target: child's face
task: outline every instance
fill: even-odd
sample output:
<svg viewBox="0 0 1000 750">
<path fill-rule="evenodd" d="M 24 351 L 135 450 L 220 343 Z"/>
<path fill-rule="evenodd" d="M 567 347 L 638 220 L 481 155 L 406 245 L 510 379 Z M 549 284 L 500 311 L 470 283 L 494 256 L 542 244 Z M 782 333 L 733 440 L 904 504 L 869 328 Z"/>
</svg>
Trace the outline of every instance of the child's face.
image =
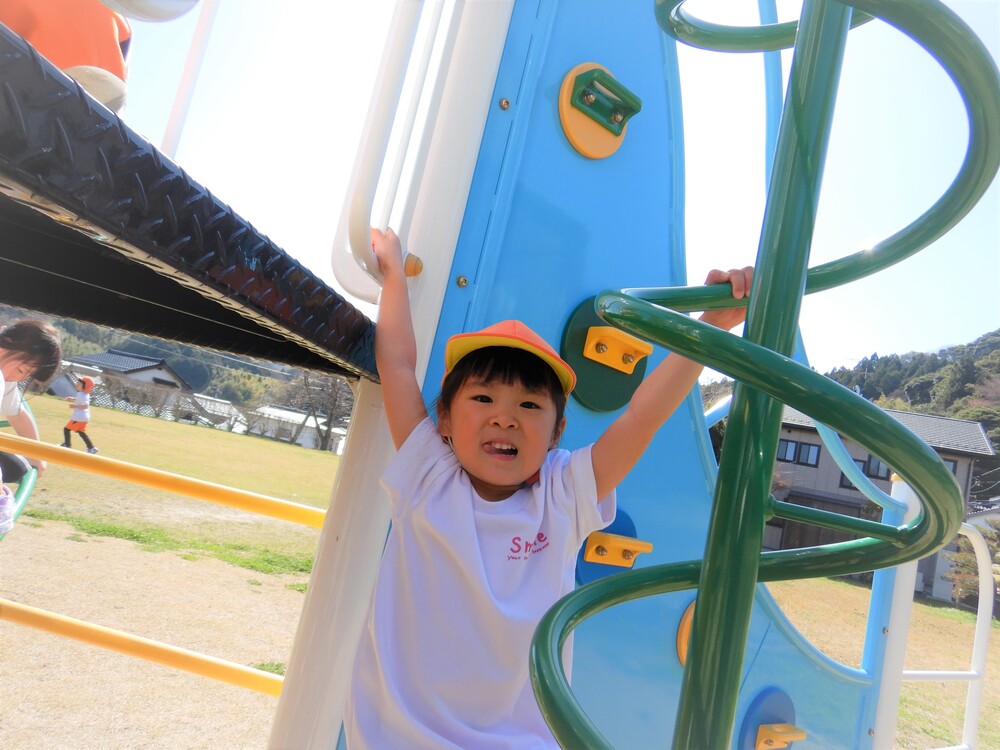
<svg viewBox="0 0 1000 750">
<path fill-rule="evenodd" d="M 477 492 L 483 499 L 492 501 L 506 499 L 539 470 L 547 452 L 557 444 L 564 424 L 556 424 L 556 407 L 550 394 L 545 391 L 529 390 L 519 383 L 507 384 L 500 381 L 485 382 L 480 379 L 468 379 L 457 391 L 448 412 L 439 414 L 439 431 L 442 436 L 451 438 L 452 446 L 462 467 L 468 473 Z"/>
<path fill-rule="evenodd" d="M 35 364 L 19 354 L 10 354 L 0 358 L 0 369 L 6 382 L 19 382 L 33 376 L 37 368 Z"/>
</svg>

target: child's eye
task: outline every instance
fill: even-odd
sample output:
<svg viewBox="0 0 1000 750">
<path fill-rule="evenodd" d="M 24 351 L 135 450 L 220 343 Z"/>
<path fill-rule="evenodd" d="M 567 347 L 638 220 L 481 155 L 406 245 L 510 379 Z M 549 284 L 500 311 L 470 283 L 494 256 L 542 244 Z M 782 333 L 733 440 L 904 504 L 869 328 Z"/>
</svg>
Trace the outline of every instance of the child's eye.
<svg viewBox="0 0 1000 750">
<path fill-rule="evenodd" d="M 488 396 L 484 394 L 476 394 L 471 397 L 472 400 L 482 403 L 492 403 L 492 399 Z"/>
<path fill-rule="evenodd" d="M 521 403 L 521 408 L 533 409 L 537 409 L 541 408 L 540 405 L 535 402 L 530 401 L 526 401 Z"/>
</svg>

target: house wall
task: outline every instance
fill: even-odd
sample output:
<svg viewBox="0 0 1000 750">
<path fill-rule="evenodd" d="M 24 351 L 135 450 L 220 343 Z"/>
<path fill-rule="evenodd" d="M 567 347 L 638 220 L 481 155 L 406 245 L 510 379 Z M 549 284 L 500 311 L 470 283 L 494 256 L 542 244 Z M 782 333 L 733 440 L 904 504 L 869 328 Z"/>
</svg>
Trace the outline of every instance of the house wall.
<svg viewBox="0 0 1000 750">
<path fill-rule="evenodd" d="M 781 431 L 781 439 L 820 446 L 817 466 L 811 466 L 793 462 L 777 461 L 775 467 L 775 495 L 778 499 L 857 517 L 868 501 L 858 489 L 840 486 L 842 472 L 814 430 L 785 425 Z M 777 520 L 768 524 L 764 538 L 764 549 L 784 549 L 833 543 L 851 538 L 845 533 L 796 523 Z M 940 552 L 919 561 L 916 589 L 936 598 L 951 599 L 952 584 L 941 577 L 950 570 L 950 563 L 943 554 L 956 549 L 953 543 Z M 974 461 L 965 456 L 939 451 L 941 458 L 955 461 L 955 475 L 967 503 Z M 844 446 L 851 457 L 868 465 L 869 452 L 851 441 L 845 441 Z M 869 477 L 875 485 L 888 494 L 891 489 L 891 480 Z"/>
<path fill-rule="evenodd" d="M 170 382 L 179 388 L 183 386 L 170 371 L 162 368 L 150 369 L 117 374 L 120 377 L 142 383 L 155 383 L 154 379 Z M 158 384 L 163 385 L 163 383 Z"/>
<path fill-rule="evenodd" d="M 807 490 L 822 496 L 838 497 L 864 504 L 865 499 L 858 489 L 840 487 L 841 471 L 815 431 L 786 427 L 781 430 L 781 438 L 820 446 L 819 464 L 815 467 L 780 461 L 775 465 L 775 476 L 796 489 Z M 956 462 L 955 477 L 967 501 L 973 463 L 969 457 L 939 451 L 939 456 Z M 850 441 L 845 441 L 845 447 L 853 459 L 868 462 L 869 452 Z M 891 481 L 870 477 L 876 486 L 888 493 L 891 488 Z M 786 495 L 788 490 L 782 490 Z"/>
</svg>

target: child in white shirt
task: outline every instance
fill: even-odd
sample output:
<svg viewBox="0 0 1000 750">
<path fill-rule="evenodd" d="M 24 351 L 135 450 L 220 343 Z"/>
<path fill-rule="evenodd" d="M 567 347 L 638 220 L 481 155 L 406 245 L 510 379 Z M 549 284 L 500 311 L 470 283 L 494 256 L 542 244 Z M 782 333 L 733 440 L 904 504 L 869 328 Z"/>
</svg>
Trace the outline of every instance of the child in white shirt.
<svg viewBox="0 0 1000 750">
<path fill-rule="evenodd" d="M 19 436 L 37 440 L 39 436 L 36 424 L 30 412 L 22 407 L 22 396 L 17 384 L 26 380 L 33 380 L 43 384 L 53 377 L 61 362 L 61 344 L 58 332 L 51 324 L 40 320 L 27 319 L 16 322 L 0 330 L 0 419 L 5 419 Z M 33 466 L 41 477 L 48 464 L 42 459 L 29 459 L 18 454 L 0 453 L 0 471 L 7 482 L 19 482 Z"/>
<path fill-rule="evenodd" d="M 90 421 L 90 396 L 95 384 L 93 379 L 87 376 L 82 376 L 76 384 L 77 392 L 76 397 L 67 397 L 66 401 L 70 402 L 70 407 L 72 411 L 70 419 L 64 427 L 64 442 L 60 445 L 67 448 L 71 448 L 71 435 L 75 432 L 81 437 L 87 448 L 87 452 L 95 455 L 98 451 L 86 431 Z"/>
<path fill-rule="evenodd" d="M 22 397 L 18 386 L 20 382 L 31 379 L 44 383 L 53 377 L 61 361 L 61 345 L 58 333 L 50 324 L 40 320 L 22 320 L 0 329 L 0 418 L 5 419 L 20 436 L 37 440 L 39 436 L 31 413 L 22 408 Z M 46 462 L 38 459 L 29 459 L 18 454 L 0 453 L 0 536 L 9 531 L 13 524 L 15 499 L 11 489 L 2 482 L 19 482 L 33 466 L 41 476 L 46 467 Z"/>
<path fill-rule="evenodd" d="M 641 456 L 654 435 L 696 383 L 702 366 L 674 354 L 646 376 L 626 409 L 594 444 L 569 453 L 556 447 L 565 425 L 564 408 L 576 379 L 571 367 L 541 338 L 520 321 L 505 321 L 478 332 L 454 335 L 446 346 L 446 373 L 437 407 L 438 426 L 429 419 L 415 374 L 416 352 L 400 243 L 395 233 L 371 230 L 372 245 L 384 278 L 375 346 L 389 429 L 398 453 L 381 479 L 391 499 L 392 521 L 367 624 L 356 658 L 345 720 L 348 750 L 557 748 L 531 692 L 528 670 L 529 643 L 540 618 L 559 598 L 573 590 L 576 554 L 589 533 L 608 525 L 615 515 L 615 488 Z M 736 299 L 749 293 L 752 269 L 711 272 L 707 283 L 731 282 Z M 705 312 L 701 319 L 727 329 L 744 321 L 745 308 Z"/>
</svg>

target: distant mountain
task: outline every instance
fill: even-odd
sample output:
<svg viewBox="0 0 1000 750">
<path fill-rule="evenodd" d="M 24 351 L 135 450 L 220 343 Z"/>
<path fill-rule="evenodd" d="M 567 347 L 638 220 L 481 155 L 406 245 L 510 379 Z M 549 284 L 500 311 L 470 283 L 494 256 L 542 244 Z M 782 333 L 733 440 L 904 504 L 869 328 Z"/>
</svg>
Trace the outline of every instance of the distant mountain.
<svg viewBox="0 0 1000 750">
<path fill-rule="evenodd" d="M 884 407 L 977 421 L 983 424 L 995 448 L 1000 452 L 1000 329 L 982 336 L 969 344 L 949 347 L 934 353 L 916 353 L 880 355 L 874 353 L 851 368 L 839 368 L 826 375 L 850 389 L 858 389 L 863 396 Z"/>
</svg>

